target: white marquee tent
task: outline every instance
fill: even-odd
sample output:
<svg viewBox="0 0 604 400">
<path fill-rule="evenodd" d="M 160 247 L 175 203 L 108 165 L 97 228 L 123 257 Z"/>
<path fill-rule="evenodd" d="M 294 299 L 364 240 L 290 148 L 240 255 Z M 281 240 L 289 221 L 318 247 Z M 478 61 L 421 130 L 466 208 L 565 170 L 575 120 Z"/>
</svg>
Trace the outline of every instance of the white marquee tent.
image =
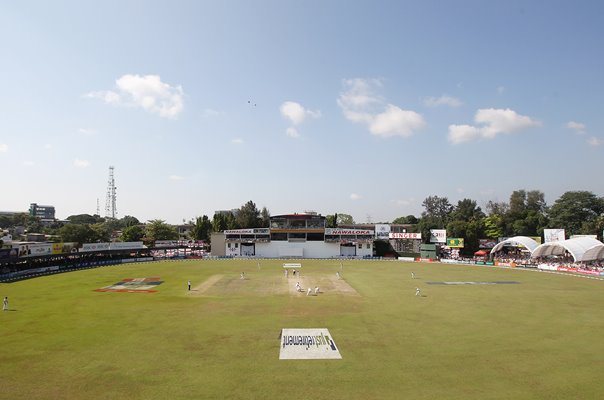
<svg viewBox="0 0 604 400">
<path fill-rule="evenodd" d="M 590 248 L 584 253 L 583 257 L 583 261 L 591 261 L 595 260 L 604 259 L 604 244 L 597 244 Z"/>
<path fill-rule="evenodd" d="M 562 255 L 567 251 L 571 254 L 575 262 L 588 261 L 594 260 L 603 257 L 599 247 L 604 247 L 603 243 L 595 239 L 588 237 L 579 237 L 560 241 L 550 242 L 539 245 L 532 253 L 532 257 L 557 256 Z"/>
<path fill-rule="evenodd" d="M 529 237 L 523 236 L 517 236 L 505 240 L 500 242 L 492 248 L 490 254 L 494 254 L 495 252 L 500 251 L 503 247 L 507 245 L 514 246 L 522 245 L 530 251 L 532 256 L 533 252 L 539 245 L 535 240 Z"/>
</svg>

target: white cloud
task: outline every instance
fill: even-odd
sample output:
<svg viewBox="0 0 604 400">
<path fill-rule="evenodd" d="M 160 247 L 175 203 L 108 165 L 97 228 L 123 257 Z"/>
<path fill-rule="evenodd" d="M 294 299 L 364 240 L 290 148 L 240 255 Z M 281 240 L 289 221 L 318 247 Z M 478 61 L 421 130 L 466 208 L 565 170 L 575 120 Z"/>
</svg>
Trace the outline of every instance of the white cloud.
<svg viewBox="0 0 604 400">
<path fill-rule="evenodd" d="M 4 153 L 8 152 L 8 146 L 9 145 L 5 144 L 0 143 L 0 153 Z"/>
<path fill-rule="evenodd" d="M 203 110 L 202 115 L 203 118 L 208 118 L 217 117 L 225 115 L 225 112 L 211 109 L 208 108 Z"/>
<path fill-rule="evenodd" d="M 604 140 L 598 138 L 594 136 L 591 136 L 587 141 L 587 143 L 591 146 L 596 147 L 601 145 L 604 144 Z"/>
<path fill-rule="evenodd" d="M 308 118 L 318 118 L 322 115 L 320 111 L 313 111 L 305 109 L 303 106 L 296 102 L 286 101 L 280 107 L 280 111 L 283 117 L 288 119 L 295 125 L 301 124 L 303 122 Z"/>
<path fill-rule="evenodd" d="M 169 178 L 170 180 L 177 181 L 181 181 L 185 179 L 184 177 L 177 175 L 170 175 Z"/>
<path fill-rule="evenodd" d="M 350 199 L 353 200 L 357 200 L 361 199 L 361 196 L 359 194 L 353 193 L 350 195 Z"/>
<path fill-rule="evenodd" d="M 293 138 L 297 138 L 300 136 L 296 128 L 292 127 L 288 127 L 286 130 L 286 135 Z"/>
<path fill-rule="evenodd" d="M 586 125 L 585 124 L 573 121 L 569 121 L 566 125 L 567 128 L 573 130 L 576 134 L 580 135 L 585 134 L 586 129 Z"/>
<path fill-rule="evenodd" d="M 410 198 L 408 199 L 402 199 L 392 200 L 392 202 L 396 204 L 398 206 L 407 206 L 411 205 L 415 203 L 415 199 L 414 198 Z"/>
<path fill-rule="evenodd" d="M 435 107 L 443 105 L 455 108 L 460 106 L 464 104 L 457 98 L 444 94 L 439 97 L 428 97 L 424 99 L 424 105 L 431 107 Z"/>
<path fill-rule="evenodd" d="M 172 86 L 166 83 L 162 82 L 160 76 L 156 75 L 137 75 L 127 74 L 116 80 L 116 87 L 117 91 L 96 91 L 85 94 L 84 97 L 100 99 L 108 104 L 139 107 L 149 112 L 157 114 L 162 117 L 170 118 L 174 118 L 181 113 L 184 107 L 184 93 L 181 86 Z"/>
<path fill-rule="evenodd" d="M 81 128 L 77 131 L 80 133 L 84 135 L 90 136 L 95 135 L 96 135 L 97 131 L 95 129 L 85 128 Z"/>
<path fill-rule="evenodd" d="M 422 116 L 414 111 L 404 110 L 395 105 L 387 103 L 380 97 L 374 93 L 374 88 L 382 86 L 381 81 L 373 79 L 369 80 L 358 79 L 344 80 L 345 91 L 341 93 L 337 101 L 345 117 L 350 121 L 356 123 L 363 123 L 367 124 L 370 132 L 374 135 L 385 137 L 399 136 L 404 137 L 408 137 L 414 134 L 416 130 L 423 128 L 426 124 Z"/>
<path fill-rule="evenodd" d="M 399 136 L 406 137 L 413 135 L 414 131 L 421 129 L 426 125 L 422 116 L 414 111 L 403 110 L 396 106 L 389 104 L 384 112 L 375 115 L 369 126 L 370 132 L 375 135 L 385 137 Z"/>
<path fill-rule="evenodd" d="M 30 167 L 35 165 L 35 162 L 33 161 L 29 161 L 29 160 L 27 161 L 23 161 L 22 164 L 23 166 Z"/>
<path fill-rule="evenodd" d="M 450 143 L 457 144 L 476 139 L 493 139 L 499 134 L 507 134 L 528 128 L 542 126 L 541 122 L 534 120 L 529 117 L 521 115 L 510 109 L 479 109 L 475 116 L 474 121 L 481 126 L 459 125 L 450 125 L 448 136 Z"/>
<path fill-rule="evenodd" d="M 52 145 L 48 143 L 44 145 L 44 148 L 47 149 L 51 149 L 52 147 Z"/>
<path fill-rule="evenodd" d="M 231 142 L 233 144 L 239 145 L 244 143 L 244 140 L 240 138 L 234 138 L 236 139 L 232 139 Z"/>
<path fill-rule="evenodd" d="M 76 158 L 73 163 L 74 166 L 80 168 L 85 168 L 89 166 L 90 164 L 91 163 L 87 160 L 83 160 Z"/>
</svg>

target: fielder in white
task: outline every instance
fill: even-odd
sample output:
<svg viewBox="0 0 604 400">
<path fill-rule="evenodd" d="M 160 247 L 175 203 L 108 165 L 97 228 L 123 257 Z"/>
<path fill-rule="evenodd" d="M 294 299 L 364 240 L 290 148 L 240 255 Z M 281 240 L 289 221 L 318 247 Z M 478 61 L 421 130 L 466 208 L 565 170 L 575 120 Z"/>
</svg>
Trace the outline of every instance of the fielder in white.
<svg viewBox="0 0 604 400">
<path fill-rule="evenodd" d="M 416 287 L 415 297 L 416 296 L 420 296 L 421 298 L 421 292 L 420 288 Z"/>
</svg>

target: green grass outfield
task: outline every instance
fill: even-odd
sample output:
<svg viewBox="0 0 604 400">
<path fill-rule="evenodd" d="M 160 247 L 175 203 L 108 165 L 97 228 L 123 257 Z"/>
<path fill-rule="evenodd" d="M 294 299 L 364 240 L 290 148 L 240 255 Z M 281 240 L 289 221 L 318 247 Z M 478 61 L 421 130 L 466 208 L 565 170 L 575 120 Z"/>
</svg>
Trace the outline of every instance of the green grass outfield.
<svg viewBox="0 0 604 400">
<path fill-rule="evenodd" d="M 454 265 L 367 261 L 343 261 L 342 282 L 334 280 L 341 261 L 302 260 L 304 285 L 319 285 L 324 293 L 310 297 L 288 291 L 298 279 L 284 277 L 281 260 L 261 260 L 260 271 L 254 260 L 201 260 L 121 265 L 48 276 L 0 286 L 0 297 L 9 296 L 11 310 L 0 314 L 0 399 L 571 399 L 603 399 L 604 388 L 604 282 L 577 277 L 519 270 Z M 328 328 L 339 348 L 342 360 L 279 360 L 279 333 L 282 328 Z M 93 291 L 128 278 L 161 277 L 158 293 L 118 293 Z M 427 285 L 427 281 L 516 281 L 520 284 L 496 285 Z M 415 297 L 415 286 L 421 287 L 423 297 Z M 239 280 L 240 271 L 246 271 L 246 280 Z M 196 290 L 187 292 L 187 279 Z"/>
</svg>

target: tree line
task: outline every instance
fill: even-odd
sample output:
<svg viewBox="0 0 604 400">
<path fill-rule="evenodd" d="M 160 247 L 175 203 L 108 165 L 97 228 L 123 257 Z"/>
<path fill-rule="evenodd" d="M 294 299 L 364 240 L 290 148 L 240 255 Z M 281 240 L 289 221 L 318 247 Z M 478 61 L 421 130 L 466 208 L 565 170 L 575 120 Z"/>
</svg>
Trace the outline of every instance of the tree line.
<svg viewBox="0 0 604 400">
<path fill-rule="evenodd" d="M 430 236 L 430 229 L 447 229 L 447 237 L 457 237 L 466 239 L 462 254 L 470 254 L 478 249 L 479 239 L 486 238 L 492 239 L 515 236 L 542 236 L 545 228 L 564 228 L 568 236 L 578 234 L 596 234 L 600 239 L 604 225 L 604 198 L 587 191 L 569 191 L 560 196 L 550 207 L 545 203 L 543 191 L 535 190 L 514 190 L 507 202 L 488 201 L 484 210 L 474 200 L 465 198 L 452 205 L 448 198 L 435 195 L 429 196 L 422 203 L 424 210 L 419 217 L 409 215 L 397 218 L 390 223 L 408 225 L 407 232 L 420 232 L 426 242 Z M 136 217 L 126 216 L 120 219 L 106 219 L 96 215 L 81 214 L 68 217 L 69 224 L 56 223 L 44 227 L 36 217 L 23 213 L 10 216 L 0 216 L 0 229 L 23 225 L 27 231 L 54 235 L 54 241 L 85 243 L 106 242 L 112 240 L 152 242 L 156 240 L 175 240 L 181 238 L 176 227 L 158 219 L 148 221 L 144 225 Z M 250 200 L 237 209 L 215 213 L 211 220 L 206 214 L 189 221 L 190 228 L 189 239 L 209 241 L 211 233 L 232 229 L 270 227 L 270 213 L 266 207 L 260 209 Z M 332 227 L 355 224 L 353 216 L 343 213 L 326 214 L 326 227 Z M 121 232 L 117 239 L 114 232 Z"/>
</svg>

